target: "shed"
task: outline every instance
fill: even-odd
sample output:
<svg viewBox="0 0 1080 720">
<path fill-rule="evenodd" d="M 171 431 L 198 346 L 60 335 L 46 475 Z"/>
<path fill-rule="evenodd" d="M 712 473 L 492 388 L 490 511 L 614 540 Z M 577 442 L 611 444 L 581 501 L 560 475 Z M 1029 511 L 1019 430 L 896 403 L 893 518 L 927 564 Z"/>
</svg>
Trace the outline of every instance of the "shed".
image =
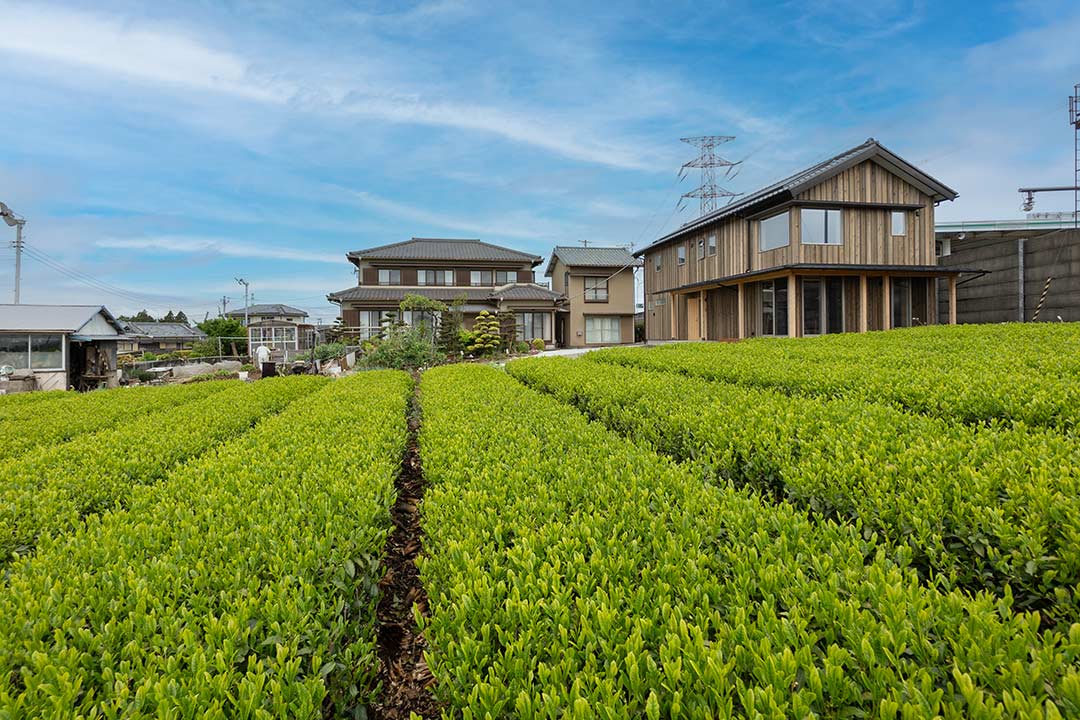
<svg viewBox="0 0 1080 720">
<path fill-rule="evenodd" d="M 0 365 L 11 370 L 5 374 L 12 385 L 0 389 L 2 393 L 15 389 L 15 381 L 24 389 L 89 389 L 102 386 L 113 386 L 117 383 L 116 366 L 117 341 L 125 338 L 122 324 L 102 305 L 58 305 L 0 304 Z"/>
</svg>

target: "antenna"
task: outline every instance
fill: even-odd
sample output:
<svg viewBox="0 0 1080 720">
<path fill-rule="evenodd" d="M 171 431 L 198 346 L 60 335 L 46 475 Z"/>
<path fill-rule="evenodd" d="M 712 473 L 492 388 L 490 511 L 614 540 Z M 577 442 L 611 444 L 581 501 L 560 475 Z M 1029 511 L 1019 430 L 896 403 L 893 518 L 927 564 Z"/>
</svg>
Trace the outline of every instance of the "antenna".
<svg viewBox="0 0 1080 720">
<path fill-rule="evenodd" d="M 1069 99 L 1069 118 L 1074 130 L 1074 228 L 1080 227 L 1080 82 L 1074 86 L 1074 93 Z"/>
<path fill-rule="evenodd" d="M 737 173 L 736 168 L 742 161 L 733 162 L 716 155 L 716 146 L 735 140 L 734 136 L 699 136 L 680 138 L 680 140 L 699 149 L 698 156 L 681 167 L 678 179 L 683 180 L 689 168 L 698 168 L 701 172 L 701 185 L 693 190 L 682 195 L 678 207 L 683 208 L 685 199 L 694 198 L 700 199 L 700 214 L 703 216 L 717 209 L 717 198 L 728 198 L 728 202 L 740 194 L 729 191 L 717 185 L 717 168 L 724 168 L 723 177 L 731 180 Z"/>
</svg>

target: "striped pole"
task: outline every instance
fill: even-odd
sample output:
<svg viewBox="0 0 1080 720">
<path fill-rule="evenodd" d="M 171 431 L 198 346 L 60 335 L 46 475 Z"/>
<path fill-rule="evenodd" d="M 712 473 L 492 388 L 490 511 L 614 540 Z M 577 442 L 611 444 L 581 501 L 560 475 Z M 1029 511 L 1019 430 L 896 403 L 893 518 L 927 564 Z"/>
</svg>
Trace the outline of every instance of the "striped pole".
<svg viewBox="0 0 1080 720">
<path fill-rule="evenodd" d="M 1053 278 L 1052 276 L 1048 276 L 1032 319 L 1032 322 L 1037 322 L 1039 315 L 1044 303 Z"/>
</svg>

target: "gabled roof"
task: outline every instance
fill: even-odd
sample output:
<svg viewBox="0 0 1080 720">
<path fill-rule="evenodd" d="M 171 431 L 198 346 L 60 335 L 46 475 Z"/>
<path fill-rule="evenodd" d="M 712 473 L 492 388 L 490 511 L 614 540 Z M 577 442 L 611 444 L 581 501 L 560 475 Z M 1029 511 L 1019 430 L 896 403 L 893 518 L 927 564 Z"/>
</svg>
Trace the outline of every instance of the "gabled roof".
<svg viewBox="0 0 1080 720">
<path fill-rule="evenodd" d="M 755 213 L 790 200 L 804 191 L 846 170 L 867 160 L 872 160 L 894 174 L 902 178 L 928 195 L 936 202 L 955 199 L 958 195 L 955 191 L 890 151 L 872 137 L 865 142 L 770 185 L 742 197 L 737 201 L 688 223 L 634 253 L 636 257 L 657 246 L 662 245 L 682 235 L 729 216 Z"/>
<path fill-rule="evenodd" d="M 349 252 L 346 257 L 354 262 L 372 259 L 384 260 L 510 262 L 527 262 L 535 266 L 541 262 L 541 257 L 484 242 L 476 239 L 418 238 L 414 237 L 407 241 Z"/>
<path fill-rule="evenodd" d="M 544 275 L 551 277 L 557 259 L 567 266 L 574 267 L 586 267 L 623 268 L 633 266 L 640 266 L 640 261 L 635 259 L 624 247 L 591 247 L 569 246 L 556 246 L 553 250 Z"/>
<path fill-rule="evenodd" d="M 123 325 L 102 305 L 54 305 L 0 304 L 0 331 L 75 333 L 84 327 L 100 313 L 108 323 L 116 329 L 118 335 L 123 335 Z"/>
<path fill-rule="evenodd" d="M 207 337 L 206 333 L 197 327 L 193 327 L 181 322 L 142 322 L 128 321 L 124 323 L 125 330 L 129 336 L 135 336 L 156 339 L 182 339 L 201 340 Z"/>
<path fill-rule="evenodd" d="M 248 316 L 259 315 L 266 315 L 283 316 L 298 315 L 306 318 L 309 314 L 300 309 L 280 303 L 278 304 L 258 304 L 248 306 L 247 311 Z M 226 317 L 245 317 L 245 312 L 244 307 L 226 312 Z"/>
</svg>

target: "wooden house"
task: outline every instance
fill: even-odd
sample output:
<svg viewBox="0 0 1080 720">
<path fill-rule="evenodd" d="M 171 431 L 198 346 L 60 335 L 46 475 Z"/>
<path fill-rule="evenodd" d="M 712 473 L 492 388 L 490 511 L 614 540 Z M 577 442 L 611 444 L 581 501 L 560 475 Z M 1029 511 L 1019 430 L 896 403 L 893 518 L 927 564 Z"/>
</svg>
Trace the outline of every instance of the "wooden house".
<svg viewBox="0 0 1080 720">
<path fill-rule="evenodd" d="M 956 192 L 871 139 L 861 144 L 680 227 L 634 254 L 644 259 L 646 339 L 730 339 L 757 336 L 808 336 L 835 332 L 876 330 L 955 320 L 956 279 L 969 269 L 938 266 L 935 254 L 934 211 L 938 203 L 958 197 Z M 946 285 L 946 296 L 953 298 L 944 317 L 939 318 L 936 287 L 939 280 Z"/>
<path fill-rule="evenodd" d="M 630 343 L 634 342 L 635 288 L 635 270 L 642 263 L 622 247 L 595 247 L 557 246 L 553 250 L 544 274 L 551 279 L 552 290 L 562 294 L 565 312 L 556 315 L 555 338 L 561 347 L 579 347 Z"/>
</svg>

